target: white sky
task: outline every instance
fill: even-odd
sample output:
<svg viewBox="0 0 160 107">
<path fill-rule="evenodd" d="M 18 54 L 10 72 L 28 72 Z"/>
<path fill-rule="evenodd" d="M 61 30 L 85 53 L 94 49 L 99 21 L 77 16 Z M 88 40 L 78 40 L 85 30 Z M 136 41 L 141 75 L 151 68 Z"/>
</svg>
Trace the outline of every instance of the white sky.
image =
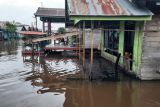
<svg viewBox="0 0 160 107">
<path fill-rule="evenodd" d="M 0 0 L 0 21 L 13 21 L 13 20 L 17 22 L 22 22 L 20 23 L 31 25 L 31 23 L 35 21 L 34 17 L 33 19 L 34 14 L 38 8 L 39 7 L 40 7 L 43 2 L 43 7 L 58 8 L 64 8 L 65 6 L 65 0 Z M 55 28 L 53 29 L 56 29 L 61 26 L 65 26 L 62 24 L 55 24 L 51 26 Z M 39 19 L 38 20 L 38 27 L 41 28 L 42 26 L 42 25 Z"/>
</svg>

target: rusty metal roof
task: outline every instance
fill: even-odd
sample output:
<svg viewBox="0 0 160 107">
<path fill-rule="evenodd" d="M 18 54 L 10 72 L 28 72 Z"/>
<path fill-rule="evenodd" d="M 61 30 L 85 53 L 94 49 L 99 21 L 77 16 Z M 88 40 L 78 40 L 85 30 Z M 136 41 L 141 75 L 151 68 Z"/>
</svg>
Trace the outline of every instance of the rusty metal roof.
<svg viewBox="0 0 160 107">
<path fill-rule="evenodd" d="M 35 12 L 35 16 L 46 17 L 57 17 L 55 16 L 60 17 L 62 16 L 63 18 L 65 15 L 65 9 L 57 8 L 45 8 L 39 7 L 36 13 Z"/>
<path fill-rule="evenodd" d="M 46 33 L 34 31 L 21 31 L 17 33 L 25 35 L 29 35 L 34 36 L 32 35 L 39 36 L 46 35 Z"/>
<path fill-rule="evenodd" d="M 152 12 L 151 12 L 145 8 L 139 7 L 133 3 L 128 0 L 67 0 L 68 8 L 69 15 L 89 16 L 146 16 L 153 15 Z"/>
</svg>

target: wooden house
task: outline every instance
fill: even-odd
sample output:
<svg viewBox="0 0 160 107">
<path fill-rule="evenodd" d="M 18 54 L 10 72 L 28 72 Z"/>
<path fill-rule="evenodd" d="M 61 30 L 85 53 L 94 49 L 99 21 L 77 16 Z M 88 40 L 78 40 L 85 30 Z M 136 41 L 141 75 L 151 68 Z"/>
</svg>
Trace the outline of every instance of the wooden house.
<svg viewBox="0 0 160 107">
<path fill-rule="evenodd" d="M 52 24 L 55 23 L 64 23 L 65 21 L 65 10 L 61 8 L 47 8 L 39 7 L 34 15 L 35 15 L 36 21 L 36 29 L 37 27 L 37 17 L 39 17 L 42 22 L 42 30 L 43 32 L 47 32 L 49 36 L 52 35 Z M 46 27 L 46 23 L 47 25 L 47 30 Z"/>
<path fill-rule="evenodd" d="M 43 27 L 42 31 L 45 32 L 47 31 L 48 35 L 51 35 L 52 33 L 51 24 L 58 23 L 65 23 L 68 29 L 68 30 L 72 32 L 73 28 L 75 31 L 73 24 L 74 24 L 72 20 L 70 21 L 67 20 L 68 17 L 66 17 L 67 15 L 65 9 L 57 8 L 45 8 L 39 7 L 34 15 L 35 15 L 36 19 L 38 17 L 40 17 L 40 19 L 42 22 L 42 29 Z M 100 43 L 100 39 L 99 36 L 101 35 L 101 31 L 97 29 L 98 30 L 94 31 L 94 40 L 95 42 L 93 47 L 95 48 L 93 49 L 97 49 L 98 48 Z M 86 45 L 85 46 L 86 49 L 90 49 L 90 44 L 89 40 L 90 42 L 89 35 L 89 29 L 87 30 L 86 31 L 86 35 L 88 35 L 88 36 L 85 36 L 86 39 L 85 40 Z M 54 44 L 54 39 L 53 41 L 50 42 Z M 46 22 L 47 24 L 47 30 L 46 27 Z"/>
<path fill-rule="evenodd" d="M 89 37 L 91 52 L 91 63 L 93 63 L 93 57 L 94 33 L 95 30 L 100 30 L 99 37 L 101 41 L 100 43 L 101 49 L 101 56 L 108 60 L 109 60 L 115 63 L 117 53 L 121 53 L 120 63 L 119 65 L 123 68 L 129 73 L 133 74 L 143 80 L 160 79 L 159 68 L 160 64 L 158 60 L 160 53 L 159 49 L 160 47 L 159 42 L 160 44 L 159 33 L 159 28 L 160 21 L 158 16 L 153 16 L 154 15 L 151 11 L 144 6 L 138 5 L 146 2 L 140 3 L 135 0 L 66 0 L 66 18 L 67 22 L 73 21 L 74 22 L 73 26 L 77 26 L 82 32 L 82 38 L 83 40 L 82 45 L 83 49 L 85 46 L 85 42 L 86 36 L 90 36 Z M 86 35 L 86 29 L 90 28 L 90 35 Z M 152 0 L 148 0 L 149 3 Z"/>
<path fill-rule="evenodd" d="M 142 37 L 142 54 L 140 70 L 140 77 L 143 79 L 147 80 L 156 79 L 160 79 L 160 15 L 160 1 L 158 0 L 143 0 L 143 2 L 139 0 L 135 0 L 134 3 L 140 6 L 145 7 L 153 12 L 152 20 L 148 21 L 147 20 L 144 24 L 144 29 L 145 31 Z"/>
</svg>

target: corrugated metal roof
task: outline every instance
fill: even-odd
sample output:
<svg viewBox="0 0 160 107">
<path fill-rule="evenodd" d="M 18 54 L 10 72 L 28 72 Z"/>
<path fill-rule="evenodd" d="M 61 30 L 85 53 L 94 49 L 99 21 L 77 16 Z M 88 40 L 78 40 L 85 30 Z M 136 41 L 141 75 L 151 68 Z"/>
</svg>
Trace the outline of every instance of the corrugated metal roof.
<svg viewBox="0 0 160 107">
<path fill-rule="evenodd" d="M 94 16 L 132 16 L 144 16 L 153 15 L 152 12 L 151 12 L 145 8 L 139 7 L 133 3 L 128 0 L 67 0 L 69 9 L 69 15 L 80 15 L 89 16 L 87 15 Z"/>
<path fill-rule="evenodd" d="M 59 17 L 57 16 L 63 16 L 64 18 L 65 14 L 65 9 L 57 8 L 45 8 L 39 7 L 36 13 L 34 14 L 37 16 L 51 17 L 57 17 L 55 16 Z"/>
<path fill-rule="evenodd" d="M 33 36 L 34 35 L 39 36 L 46 35 L 46 33 L 34 31 L 21 31 L 17 33 L 25 35 L 29 35 Z"/>
</svg>

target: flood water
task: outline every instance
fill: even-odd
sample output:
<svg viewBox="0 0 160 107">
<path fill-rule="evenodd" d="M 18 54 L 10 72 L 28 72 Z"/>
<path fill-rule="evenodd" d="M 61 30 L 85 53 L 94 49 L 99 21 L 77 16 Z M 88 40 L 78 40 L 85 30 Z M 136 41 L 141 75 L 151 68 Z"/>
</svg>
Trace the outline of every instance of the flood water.
<svg viewBox="0 0 160 107">
<path fill-rule="evenodd" d="M 102 64 L 97 65 L 93 71 L 99 73 L 94 73 L 95 80 L 91 81 L 87 80 L 87 73 L 84 72 L 80 65 L 78 61 L 75 57 L 67 57 L 64 55 L 60 55 L 60 54 L 47 57 L 47 56 L 36 57 L 26 56 L 22 56 L 21 51 L 21 42 L 1 42 L 0 45 L 0 107 L 160 107 L 160 81 L 141 81 L 130 79 L 121 79 L 119 82 L 100 79 L 106 77 L 105 75 L 108 70 L 105 66 L 111 69 L 108 63 L 102 63 L 103 59 L 99 61 L 94 60 Z M 100 71 L 102 67 L 103 71 Z"/>
</svg>

